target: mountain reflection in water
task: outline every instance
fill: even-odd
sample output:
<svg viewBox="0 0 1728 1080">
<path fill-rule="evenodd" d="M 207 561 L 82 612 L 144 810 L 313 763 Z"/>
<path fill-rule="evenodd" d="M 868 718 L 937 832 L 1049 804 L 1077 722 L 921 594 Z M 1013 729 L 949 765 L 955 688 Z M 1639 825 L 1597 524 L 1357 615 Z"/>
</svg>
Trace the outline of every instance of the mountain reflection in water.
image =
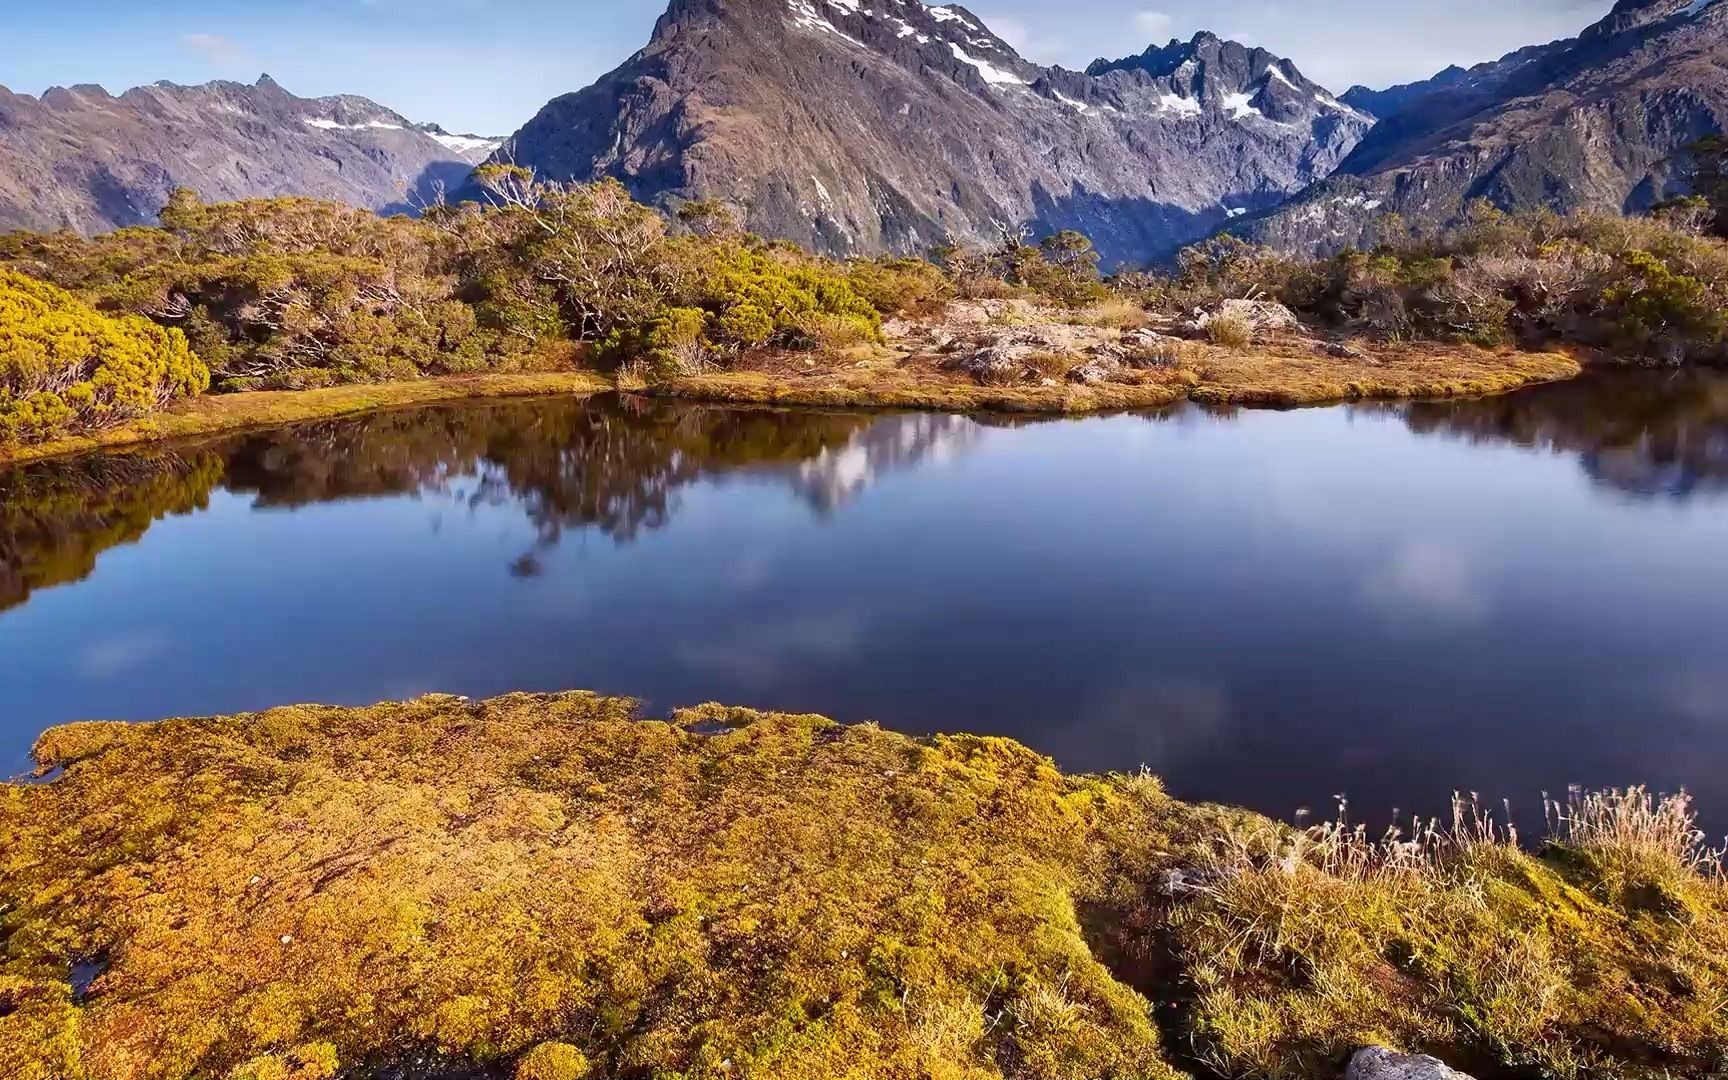
<svg viewBox="0 0 1728 1080">
<path fill-rule="evenodd" d="M 1605 486 L 1634 495 L 1665 497 L 1680 500 L 1728 492 L 1728 373 L 1683 368 L 1672 372 L 1614 371 L 1495 398 L 1417 403 L 1399 407 L 1414 432 L 1462 437 L 1483 442 L 1502 441 L 1576 456 L 1587 475 Z"/>
<path fill-rule="evenodd" d="M 701 480 L 729 476 L 771 478 L 785 483 L 819 513 L 831 512 L 885 473 L 960 453 L 980 429 L 977 420 L 942 414 L 879 415 L 724 408 L 608 396 L 590 400 L 568 399 L 395 411 L 244 435 L 197 446 L 100 455 L 28 466 L 0 474 L 0 610 L 24 602 L 33 590 L 79 581 L 91 573 L 102 550 L 139 540 L 157 519 L 202 510 L 215 489 L 251 496 L 260 511 L 383 496 L 443 496 L 476 507 L 518 505 L 537 534 L 536 546 L 511 565 L 515 573 L 532 574 L 537 551 L 555 547 L 568 532 L 591 530 L 620 543 L 669 523 L 679 489 Z"/>
</svg>

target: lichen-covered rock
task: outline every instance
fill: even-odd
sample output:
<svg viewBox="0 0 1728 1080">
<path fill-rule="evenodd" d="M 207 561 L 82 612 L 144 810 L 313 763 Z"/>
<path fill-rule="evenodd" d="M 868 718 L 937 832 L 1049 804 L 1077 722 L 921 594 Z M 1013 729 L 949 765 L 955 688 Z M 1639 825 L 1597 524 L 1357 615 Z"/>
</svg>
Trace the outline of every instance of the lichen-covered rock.
<svg viewBox="0 0 1728 1080">
<path fill-rule="evenodd" d="M 1352 1058 L 1347 1071 L 1346 1080 L 1474 1080 L 1469 1076 L 1449 1067 L 1437 1059 L 1424 1055 L 1400 1054 L 1382 1047 L 1367 1047 L 1357 1052 Z"/>
<path fill-rule="evenodd" d="M 1069 370 L 1066 377 L 1071 381 L 1083 385 L 1097 385 L 1107 381 L 1119 370 L 1120 364 L 1103 357 L 1093 357 L 1082 362 Z"/>
</svg>

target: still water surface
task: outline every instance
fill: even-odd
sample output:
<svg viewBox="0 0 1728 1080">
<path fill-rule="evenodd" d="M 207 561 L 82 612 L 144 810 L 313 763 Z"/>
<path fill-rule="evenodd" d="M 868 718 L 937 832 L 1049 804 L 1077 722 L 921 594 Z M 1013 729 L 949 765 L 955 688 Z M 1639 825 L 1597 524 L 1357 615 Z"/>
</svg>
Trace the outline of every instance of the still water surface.
<svg viewBox="0 0 1728 1080">
<path fill-rule="evenodd" d="M 1712 830 L 1728 831 L 1728 379 L 1639 374 L 1570 384 L 1488 401 L 1225 414 L 1198 410 L 1051 422 L 921 415 L 783 413 L 599 399 L 434 408 L 310 425 L 162 452 L 103 456 L 0 474 L 0 766 L 19 771 L 34 735 L 59 721 L 233 712 L 298 701 L 361 703 L 438 691 L 477 695 L 580 687 L 640 696 L 651 713 L 708 700 L 823 713 L 912 732 L 965 730 L 1016 737 L 1077 770 L 1154 768 L 1179 795 L 1245 804 L 1283 817 L 1344 792 L 1366 816 L 1443 807 L 1455 787 L 1535 810 L 1543 790 L 1638 783 L 1696 791 Z"/>
</svg>

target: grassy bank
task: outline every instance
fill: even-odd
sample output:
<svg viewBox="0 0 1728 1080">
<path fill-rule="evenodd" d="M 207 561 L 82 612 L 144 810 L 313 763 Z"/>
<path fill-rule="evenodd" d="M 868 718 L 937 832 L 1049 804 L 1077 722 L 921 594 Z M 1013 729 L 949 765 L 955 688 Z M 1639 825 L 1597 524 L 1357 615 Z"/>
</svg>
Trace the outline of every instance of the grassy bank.
<svg viewBox="0 0 1728 1080">
<path fill-rule="evenodd" d="M 68 436 L 37 444 L 0 446 L 0 466 L 86 452 L 345 416 L 389 408 L 422 405 L 458 400 L 556 394 L 592 394 L 612 389 L 610 380 L 589 371 L 566 371 L 475 375 L 344 386 L 298 391 L 264 391 L 205 396 L 191 399 L 145 419 L 83 435 Z"/>
<path fill-rule="evenodd" d="M 717 402 L 826 407 L 883 407 L 962 411 L 992 411 L 1069 414 L 1160 407 L 1186 399 L 1205 404 L 1289 407 L 1364 400 L 1444 398 L 1504 393 L 1535 384 L 1573 379 L 1584 370 L 1577 360 L 1561 353 L 1428 345 L 1383 346 L 1357 357 L 1331 357 L 1300 344 L 1259 346 L 1248 350 L 1227 350 L 1189 342 L 1182 360 L 1164 369 L 1141 372 L 1092 386 L 1063 381 L 992 386 L 903 356 L 838 365 L 821 364 L 811 370 L 739 370 L 692 376 L 640 387 L 643 393 Z"/>
<path fill-rule="evenodd" d="M 914 740 L 865 726 L 707 706 L 659 723 L 633 720 L 631 702 L 573 693 L 471 702 L 446 696 L 362 709 L 295 707 L 250 716 L 58 728 L 41 738 L 35 756 L 57 779 L 0 787 L 0 1074 L 21 1078 L 312 1080 L 371 1074 L 413 1060 L 478 1064 L 524 1080 L 785 1078 L 1173 1078 L 1185 1072 L 1262 1077 L 1330 1076 L 1364 1042 L 1421 1049 L 1498 1076 L 1635 1077 L 1698 1074 L 1720 1066 L 1728 1046 L 1728 890 L 1690 832 L 1685 803 L 1631 796 L 1579 798 L 1557 810 L 1554 840 L 1527 854 L 1466 807 L 1453 825 L 1382 843 L 1340 826 L 1297 831 L 1242 812 L 1180 804 L 1148 776 L 1068 777 L 1017 743 L 961 736 Z"/>
<path fill-rule="evenodd" d="M 865 363 L 827 364 L 810 371 L 740 369 L 652 384 L 616 380 L 594 371 L 489 374 L 294 391 L 263 391 L 194 397 L 144 419 L 113 428 L 34 444 L 0 446 L 0 466 L 110 449 L 340 417 L 384 409 L 472 399 L 559 394 L 591 394 L 615 390 L 720 403 L 1069 414 L 1156 408 L 1180 401 L 1283 407 L 1365 399 L 1436 398 L 1490 394 L 1577 376 L 1583 368 L 1572 358 L 1556 353 L 1408 346 L 1359 359 L 1326 357 L 1298 347 L 1235 352 L 1192 345 L 1190 358 L 1168 370 L 1143 374 L 1138 382 L 992 386 L 892 354 Z"/>
</svg>

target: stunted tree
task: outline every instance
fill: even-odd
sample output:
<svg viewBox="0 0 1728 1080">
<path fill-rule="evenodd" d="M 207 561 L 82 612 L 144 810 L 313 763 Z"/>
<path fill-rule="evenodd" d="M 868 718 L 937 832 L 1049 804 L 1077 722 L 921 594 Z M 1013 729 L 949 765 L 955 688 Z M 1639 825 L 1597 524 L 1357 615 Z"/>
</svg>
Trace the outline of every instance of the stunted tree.
<svg viewBox="0 0 1728 1080">
<path fill-rule="evenodd" d="M 722 201 L 709 199 L 686 202 L 679 206 L 676 212 L 677 219 L 683 228 L 693 235 L 701 238 L 736 237 L 744 233 L 743 224 L 737 212 L 730 206 Z"/>
<path fill-rule="evenodd" d="M 555 315 L 578 340 L 599 341 L 621 327 L 645 323 L 663 306 L 664 292 L 656 273 L 659 249 L 666 238 L 666 221 L 656 210 L 635 202 L 621 183 L 609 178 L 592 184 L 569 184 L 539 180 L 531 170 L 519 166 L 495 164 L 482 167 L 473 174 L 493 204 L 456 222 L 481 233 L 474 247 L 488 256 L 476 277 L 497 311 L 517 325 L 543 326 Z"/>
<path fill-rule="evenodd" d="M 1714 216 L 1713 229 L 1719 235 L 1728 236 L 1728 140 L 1721 135 L 1710 135 L 1694 143 L 1689 149 L 1690 170 L 1689 179 L 1693 192 L 1707 202 Z"/>
</svg>

